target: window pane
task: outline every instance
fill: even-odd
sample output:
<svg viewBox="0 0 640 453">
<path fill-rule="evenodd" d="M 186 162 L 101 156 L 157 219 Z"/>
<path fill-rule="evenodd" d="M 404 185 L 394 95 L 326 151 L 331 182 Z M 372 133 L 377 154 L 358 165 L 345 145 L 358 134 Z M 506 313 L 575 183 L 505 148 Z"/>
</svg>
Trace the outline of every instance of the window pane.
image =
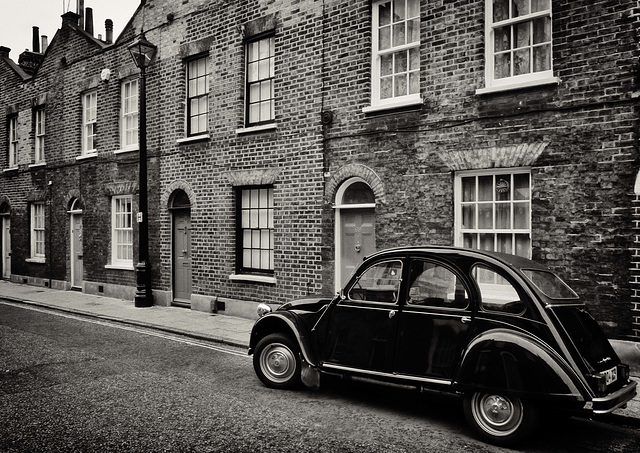
<svg viewBox="0 0 640 453">
<path fill-rule="evenodd" d="M 482 250 L 490 251 L 494 251 L 494 234 L 490 233 L 492 234 L 479 234 L 480 242 L 479 248 Z"/>
<path fill-rule="evenodd" d="M 512 17 L 517 17 L 529 14 L 529 1 L 531 0 L 513 0 L 512 5 Z"/>
<path fill-rule="evenodd" d="M 493 21 L 496 22 L 508 19 L 509 17 L 509 6 L 510 0 L 493 0 Z"/>
<path fill-rule="evenodd" d="M 403 96 L 407 94 L 407 77 L 404 73 L 394 77 L 394 96 Z"/>
<path fill-rule="evenodd" d="M 404 22 L 393 25 L 393 46 L 400 46 L 405 44 L 406 42 L 405 23 Z"/>
<path fill-rule="evenodd" d="M 468 202 L 475 201 L 476 197 L 475 196 L 475 187 L 476 177 L 466 177 L 461 179 L 462 183 L 462 202 Z"/>
<path fill-rule="evenodd" d="M 499 54 L 495 56 L 494 77 L 497 79 L 508 77 L 510 77 L 511 73 L 511 53 L 506 53 L 504 54 Z"/>
<path fill-rule="evenodd" d="M 549 4 L 550 0 L 532 0 L 531 6 L 531 10 L 532 12 L 536 12 L 543 11 L 549 9 Z"/>
<path fill-rule="evenodd" d="M 530 59 L 530 49 L 523 49 L 515 52 L 514 57 L 514 75 L 527 74 L 531 72 Z"/>
<path fill-rule="evenodd" d="M 515 234 L 516 247 L 515 254 L 519 256 L 530 257 L 530 239 L 528 234 Z"/>
<path fill-rule="evenodd" d="M 522 47 L 529 46 L 531 42 L 530 38 L 531 32 L 531 22 L 523 22 L 514 26 L 516 39 L 515 47 L 518 48 Z"/>
<path fill-rule="evenodd" d="M 530 200 L 529 179 L 529 174 L 517 174 L 513 176 L 514 190 L 514 200 Z"/>
<path fill-rule="evenodd" d="M 496 205 L 496 229 L 507 229 L 511 228 L 511 221 L 510 217 L 511 205 L 510 203 L 500 203 Z"/>
<path fill-rule="evenodd" d="M 391 75 L 393 72 L 393 54 L 386 54 L 381 56 L 381 61 L 380 59 L 381 67 L 381 75 L 384 76 Z"/>
<path fill-rule="evenodd" d="M 408 0 L 407 3 L 407 17 L 410 18 L 414 17 L 419 16 L 420 10 L 420 1 L 418 0 Z"/>
<path fill-rule="evenodd" d="M 493 201 L 493 176 L 479 176 L 478 179 L 478 201 Z"/>
<path fill-rule="evenodd" d="M 390 48 L 391 46 L 391 27 L 384 27 L 386 28 L 381 28 L 379 31 L 379 49 L 381 50 L 385 50 Z"/>
<path fill-rule="evenodd" d="M 475 229 L 475 205 L 463 205 L 462 210 L 462 228 L 467 229 Z"/>
<path fill-rule="evenodd" d="M 419 93 L 420 86 L 419 85 L 419 73 L 417 72 L 411 72 L 409 75 L 409 94 L 415 94 Z"/>
<path fill-rule="evenodd" d="M 396 22 L 400 20 L 404 20 L 406 17 L 405 4 L 405 0 L 394 0 L 393 3 L 393 11 L 394 15 L 393 17 L 393 21 Z"/>
<path fill-rule="evenodd" d="M 534 67 L 534 72 L 546 71 L 551 69 L 551 45 L 542 45 L 544 46 L 533 47 Z"/>
<path fill-rule="evenodd" d="M 478 204 L 478 229 L 493 229 L 493 204 Z"/>
<path fill-rule="evenodd" d="M 379 5 L 378 8 L 379 26 L 389 25 L 391 22 L 391 2 L 387 2 Z"/>
<path fill-rule="evenodd" d="M 494 34 L 494 50 L 496 53 L 512 49 L 511 48 L 511 26 L 506 26 L 495 29 Z"/>
<path fill-rule="evenodd" d="M 384 78 L 380 80 L 380 86 L 381 84 L 380 93 L 380 98 L 383 99 L 391 98 L 393 94 L 392 87 L 392 82 L 393 78 L 391 77 L 387 77 L 389 78 Z"/>
<path fill-rule="evenodd" d="M 513 253 L 512 242 L 512 234 L 497 234 L 497 246 L 496 251 L 503 253 L 511 254 Z"/>
<path fill-rule="evenodd" d="M 535 19 L 533 22 L 533 43 L 536 44 L 545 43 L 551 41 L 551 20 L 549 16 L 541 18 Z"/>
<path fill-rule="evenodd" d="M 529 202 L 521 202 L 517 203 L 514 203 L 514 229 L 528 229 L 530 225 L 529 224 Z"/>
</svg>

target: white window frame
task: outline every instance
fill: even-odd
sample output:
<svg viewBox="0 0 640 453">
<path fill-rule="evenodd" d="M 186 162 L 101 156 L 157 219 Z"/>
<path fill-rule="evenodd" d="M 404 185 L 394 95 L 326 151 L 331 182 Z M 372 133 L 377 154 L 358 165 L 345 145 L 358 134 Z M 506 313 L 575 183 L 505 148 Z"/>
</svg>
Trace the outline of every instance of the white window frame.
<svg viewBox="0 0 640 453">
<path fill-rule="evenodd" d="M 246 92 L 245 97 L 245 124 L 247 128 L 273 123 L 275 118 L 275 36 L 271 34 L 257 39 L 252 39 L 245 44 L 245 56 L 246 60 L 245 69 Z M 252 119 L 252 109 L 255 105 L 257 109 L 258 119 Z M 263 107 L 267 107 L 269 112 L 263 111 Z M 251 53 L 256 56 L 252 60 Z M 255 77 L 251 76 L 255 73 Z"/>
<path fill-rule="evenodd" d="M 82 94 L 82 140 L 81 157 L 89 157 L 97 155 L 96 144 L 96 133 L 97 111 L 97 90 L 93 90 Z"/>
<path fill-rule="evenodd" d="M 111 217 L 111 265 L 107 267 L 125 269 L 133 269 L 133 195 L 112 196 Z"/>
<path fill-rule="evenodd" d="M 133 151 L 139 149 L 139 93 L 138 78 L 124 80 L 121 84 L 121 100 L 120 123 L 120 149 L 123 151 Z"/>
<path fill-rule="evenodd" d="M 18 116 L 17 115 L 9 117 L 9 142 L 8 165 L 9 168 L 13 168 L 17 167 L 18 163 L 18 143 L 19 139 L 18 134 Z"/>
<path fill-rule="evenodd" d="M 518 255 L 531 258 L 531 236 L 532 232 L 531 219 L 531 213 L 533 186 L 530 167 L 519 167 L 517 168 L 484 170 L 472 171 L 464 171 L 456 173 L 454 182 L 455 220 L 455 230 L 454 242 L 456 246 L 464 246 L 464 234 L 495 234 L 512 235 L 511 253 L 516 254 L 516 246 L 515 235 L 528 235 L 528 250 Z M 529 199 L 514 200 L 514 186 L 511 182 L 508 189 L 510 193 L 509 201 L 496 201 L 495 192 L 492 201 L 481 202 L 477 198 L 477 178 L 484 176 L 494 176 L 494 184 L 500 179 L 506 179 L 505 175 L 509 175 L 509 181 L 513 180 L 514 173 L 518 175 L 529 174 Z M 486 229 L 479 228 L 479 210 L 477 205 L 484 204 L 494 206 L 498 204 L 509 204 L 510 216 L 511 220 L 515 219 L 514 205 L 528 203 L 526 215 L 527 228 L 517 228 L 512 223 L 510 228 L 496 228 L 496 209 L 492 209 L 493 221 L 493 227 Z M 476 177 L 475 224 L 473 228 L 463 229 L 463 194 L 462 179 L 468 177 Z M 494 251 L 498 251 L 498 241 L 494 240 Z M 481 248 L 479 240 L 476 247 Z"/>
<path fill-rule="evenodd" d="M 274 201 L 274 186 L 238 187 L 238 197 L 239 197 L 237 214 L 238 230 L 238 267 L 238 273 L 273 273 L 275 269 L 274 262 L 274 238 L 275 234 L 274 217 L 275 210 Z"/>
<path fill-rule="evenodd" d="M 45 162 L 45 157 L 44 153 L 45 149 L 46 119 L 46 113 L 44 108 L 39 108 L 35 110 L 35 119 L 34 123 L 35 135 L 34 160 L 34 164 L 40 164 Z"/>
<path fill-rule="evenodd" d="M 185 111 L 187 137 L 197 137 L 208 136 L 209 132 L 209 119 L 211 111 L 209 106 L 210 80 L 211 76 L 210 72 L 209 55 L 207 54 L 189 60 L 185 62 L 186 68 L 186 113 Z M 194 131 L 192 119 L 198 118 L 198 128 Z M 204 62 L 204 72 L 199 72 L 200 68 L 197 64 L 201 62 Z M 201 129 L 200 121 L 200 117 L 204 117 L 204 125 Z M 196 106 L 193 102 L 197 102 L 197 114 L 193 113 Z M 202 107 L 205 109 L 203 113 L 199 111 Z M 199 85 L 201 80 L 204 86 Z M 197 70 L 195 74 L 192 71 Z"/>
<path fill-rule="evenodd" d="M 549 0 L 549 7 L 548 9 L 504 20 L 493 23 L 493 0 L 486 0 L 485 13 L 485 87 L 480 89 L 476 90 L 476 94 L 481 94 L 548 84 L 559 84 L 559 78 L 553 75 L 553 26 L 551 23 L 551 39 L 548 43 L 550 46 L 550 67 L 548 70 L 518 75 L 495 79 L 495 63 L 494 59 L 495 53 L 495 29 L 520 23 L 527 22 L 531 22 L 535 19 L 546 17 L 552 22 L 553 18 L 552 13 L 552 0 Z M 530 42 L 528 46 L 532 51 L 536 44 Z M 514 50 L 513 45 L 510 50 Z M 508 3 L 512 5 L 513 1 Z"/>
<path fill-rule="evenodd" d="M 30 208 L 30 255 L 31 261 L 41 262 L 45 261 L 45 201 L 37 201 L 31 203 Z"/>
<path fill-rule="evenodd" d="M 418 16 L 405 17 L 404 23 L 408 23 L 410 19 L 417 19 L 418 23 L 418 40 L 396 46 L 395 47 L 391 41 L 389 49 L 380 50 L 379 28 L 380 30 L 379 5 L 386 3 L 394 4 L 394 0 L 377 0 L 372 3 L 372 50 L 371 73 L 371 105 L 362 109 L 365 113 L 395 108 L 422 104 L 422 99 L 420 91 L 420 78 L 421 74 L 419 61 L 417 70 L 409 70 L 410 58 L 407 59 L 407 74 L 417 71 L 418 77 L 418 92 L 382 99 L 380 96 L 381 88 L 380 84 L 381 74 L 381 59 L 385 56 L 396 54 L 403 51 L 409 51 L 413 50 L 418 52 L 418 60 L 420 60 L 420 0 L 405 0 L 405 6 L 409 2 L 417 2 Z M 400 73 L 405 71 L 396 72 L 394 68 L 391 75 Z M 411 84 L 407 81 L 407 92 Z"/>
</svg>

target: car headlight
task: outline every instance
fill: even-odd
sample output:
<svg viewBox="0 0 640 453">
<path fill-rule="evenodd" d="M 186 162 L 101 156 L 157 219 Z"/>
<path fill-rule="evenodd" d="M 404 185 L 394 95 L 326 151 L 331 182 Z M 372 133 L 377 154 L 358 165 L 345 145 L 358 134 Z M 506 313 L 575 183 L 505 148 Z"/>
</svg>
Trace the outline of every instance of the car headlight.
<svg viewBox="0 0 640 453">
<path fill-rule="evenodd" d="M 270 306 L 264 303 L 260 303 L 257 308 L 257 313 L 258 317 L 261 317 L 268 313 L 270 313 L 272 310 Z"/>
</svg>

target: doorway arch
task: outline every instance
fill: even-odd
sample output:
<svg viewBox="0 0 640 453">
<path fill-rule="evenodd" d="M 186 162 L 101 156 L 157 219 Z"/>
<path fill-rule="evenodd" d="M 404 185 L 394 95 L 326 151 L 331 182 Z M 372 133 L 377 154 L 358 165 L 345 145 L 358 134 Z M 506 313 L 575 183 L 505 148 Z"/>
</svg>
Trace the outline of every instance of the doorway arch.
<svg viewBox="0 0 640 453">
<path fill-rule="evenodd" d="M 187 193 L 181 189 L 177 189 L 171 193 L 169 200 L 169 209 L 171 213 L 172 235 L 172 304 L 178 306 L 191 307 L 192 279 L 191 228 L 191 202 Z"/>
<path fill-rule="evenodd" d="M 335 287 L 336 291 L 340 289 L 364 258 L 376 251 L 375 230 L 375 195 L 368 183 L 362 177 L 351 177 L 342 183 L 336 192 L 334 208 L 335 214 Z"/>
</svg>

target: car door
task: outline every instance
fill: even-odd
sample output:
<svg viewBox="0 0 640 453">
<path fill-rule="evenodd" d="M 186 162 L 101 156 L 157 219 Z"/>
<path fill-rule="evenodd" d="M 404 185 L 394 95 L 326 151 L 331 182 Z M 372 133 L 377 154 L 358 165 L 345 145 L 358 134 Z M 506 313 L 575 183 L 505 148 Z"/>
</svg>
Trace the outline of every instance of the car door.
<svg viewBox="0 0 640 453">
<path fill-rule="evenodd" d="M 323 347 L 323 367 L 338 369 L 350 369 L 379 372 L 391 372 L 393 365 L 403 265 L 402 259 L 390 259 L 374 263 L 360 272 L 345 290 L 343 299 L 333 306 L 328 321 L 327 335 Z"/>
<path fill-rule="evenodd" d="M 411 259 L 409 266 L 407 292 L 399 318 L 397 347 L 394 371 L 398 374 L 445 381 L 452 381 L 462 351 L 466 345 L 467 337 L 473 316 L 468 283 L 454 266 L 434 258 L 416 258 Z"/>
</svg>

